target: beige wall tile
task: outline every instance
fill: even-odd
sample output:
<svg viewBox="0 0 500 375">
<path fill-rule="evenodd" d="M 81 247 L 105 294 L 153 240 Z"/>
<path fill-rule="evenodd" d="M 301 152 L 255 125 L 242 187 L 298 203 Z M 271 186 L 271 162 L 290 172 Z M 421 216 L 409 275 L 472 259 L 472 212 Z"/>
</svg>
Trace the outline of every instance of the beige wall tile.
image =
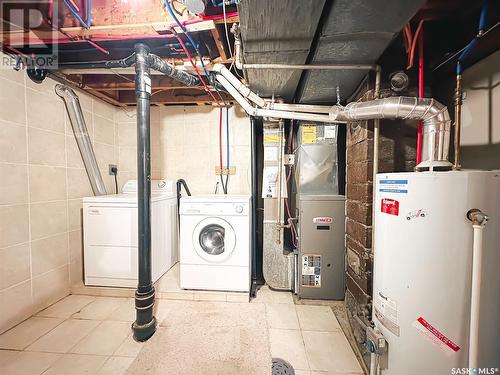
<svg viewBox="0 0 500 375">
<path fill-rule="evenodd" d="M 67 171 L 68 193 L 68 199 L 82 198 L 88 196 L 92 196 L 93 194 L 89 179 L 85 169 L 78 169 L 68 168 Z"/>
<path fill-rule="evenodd" d="M 30 127 L 28 129 L 28 138 L 29 162 L 33 164 L 39 164 L 55 166 L 65 166 L 65 138 L 64 134 L 46 131 Z"/>
<path fill-rule="evenodd" d="M 77 144 L 74 135 L 66 135 L 66 166 L 74 168 L 84 168 L 84 164 Z"/>
<path fill-rule="evenodd" d="M 134 147 L 120 147 L 119 150 L 119 171 L 136 171 L 137 167 L 137 159 L 136 148 Z"/>
<path fill-rule="evenodd" d="M 118 125 L 124 123 L 136 123 L 136 108 L 134 107 L 126 107 L 120 108 L 116 107 L 115 110 L 115 121 L 116 121 Z"/>
<path fill-rule="evenodd" d="M 54 202 L 49 202 L 32 204 L 30 212 L 31 216 L 31 237 L 33 241 L 42 238 L 68 231 L 67 230 L 67 201 L 56 201 Z"/>
<path fill-rule="evenodd" d="M 31 242 L 32 270 L 33 277 L 55 269 L 69 263 L 68 238 L 68 232 Z"/>
<path fill-rule="evenodd" d="M 31 280 L 16 285 L 10 288 L 0 291 L 0 334 L 14 325 L 24 320 L 33 314 L 35 311 L 33 304 L 31 292 Z"/>
<path fill-rule="evenodd" d="M 62 103 L 62 101 L 55 93 L 55 87 L 57 83 L 57 82 L 51 79 L 46 79 L 41 83 L 36 83 L 27 77 L 26 78 L 26 87 L 31 90 L 32 90 L 49 95 L 54 95 L 56 99 L 60 100 Z"/>
<path fill-rule="evenodd" d="M 83 224 L 82 215 L 82 208 L 83 206 L 82 199 L 69 199 L 68 202 L 68 229 L 69 231 L 82 229 Z"/>
<path fill-rule="evenodd" d="M 0 51 L 0 57 L 3 65 L 1 70 L 0 68 L 0 77 L 20 84 L 24 84 L 24 80 L 26 75 L 23 69 L 17 71 L 13 68 L 16 66 L 16 60 L 5 54 Z M 7 67 L 7 63 L 8 65 L 10 67 Z M 7 61 L 8 58 L 8 63 Z"/>
<path fill-rule="evenodd" d="M 25 89 L 23 85 L 1 78 L 0 79 L 0 84 L 1 88 L 0 93 L 0 119 L 11 121 L 17 123 L 24 124 L 26 123 L 25 100 Z"/>
<path fill-rule="evenodd" d="M 160 141 L 161 147 L 169 149 L 173 149 L 181 147 L 184 145 L 184 122 L 167 122 L 162 124 L 160 128 Z"/>
<path fill-rule="evenodd" d="M 29 279 L 30 277 L 30 251 L 29 244 L 27 243 L 6 248 L 0 249 L 0 290 L 4 289 Z"/>
<path fill-rule="evenodd" d="M 83 242 L 82 231 L 80 230 L 77 230 L 69 232 L 69 252 L 70 262 L 74 262 L 81 261 L 83 256 Z"/>
<path fill-rule="evenodd" d="M 30 191 L 30 201 L 33 203 L 44 201 L 62 200 L 66 200 L 66 169 L 62 167 L 41 166 L 35 165 L 29 165 Z"/>
<path fill-rule="evenodd" d="M 108 119 L 112 121 L 114 121 L 114 117 L 115 107 L 102 101 L 98 99 L 92 98 L 93 105 L 92 109 L 94 114 Z"/>
<path fill-rule="evenodd" d="M 70 285 L 81 284 L 83 283 L 83 261 L 81 260 L 77 260 L 79 261 L 74 261 L 70 263 Z"/>
<path fill-rule="evenodd" d="M 118 123 L 117 127 L 118 131 L 118 143 L 117 141 L 118 146 L 136 146 L 137 140 L 137 128 L 135 123 Z"/>
<path fill-rule="evenodd" d="M 2 120 L 0 120 L 0 161 L 15 163 L 27 163 L 27 157 L 26 126 Z"/>
<path fill-rule="evenodd" d="M 32 281 L 33 285 L 33 297 L 34 307 L 37 312 L 45 308 L 69 294 L 69 268 L 67 264 L 61 267 L 36 277 L 34 277 Z"/>
<path fill-rule="evenodd" d="M 113 145 L 115 144 L 114 136 L 115 130 L 114 122 L 113 121 L 94 114 L 93 120 L 94 124 L 94 141 L 108 144 Z"/>
<path fill-rule="evenodd" d="M 13 206 L 8 206 L 0 207 L 0 248 L 14 245 L 27 242 L 29 241 L 29 212 L 28 205 L 15 205 Z"/>
<path fill-rule="evenodd" d="M 65 108 L 63 102 L 54 92 L 50 93 L 43 92 L 27 89 L 26 93 L 28 110 L 27 113 L 27 117 L 28 125 L 30 126 L 63 133 L 65 132 L 64 113 Z"/>
<path fill-rule="evenodd" d="M 0 205 L 4 204 L 7 205 L 28 203 L 28 198 L 27 189 L 28 185 L 27 166 L 19 164 L 6 164 L 0 163 Z"/>
</svg>

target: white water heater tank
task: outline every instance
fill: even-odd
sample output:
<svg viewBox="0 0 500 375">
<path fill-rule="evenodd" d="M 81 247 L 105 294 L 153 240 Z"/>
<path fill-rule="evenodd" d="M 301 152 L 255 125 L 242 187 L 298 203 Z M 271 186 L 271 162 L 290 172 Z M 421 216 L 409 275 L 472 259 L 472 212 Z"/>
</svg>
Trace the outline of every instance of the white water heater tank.
<svg viewBox="0 0 500 375">
<path fill-rule="evenodd" d="M 449 171 L 445 172 L 430 172 L 378 174 L 376 184 L 374 253 L 373 316 L 376 330 L 380 331 L 387 341 L 388 351 L 380 359 L 381 375 L 391 375 L 492 374 L 480 371 L 497 371 L 500 366 L 500 171 Z M 479 369 L 466 373 L 468 366 L 468 346 L 470 315 L 473 234 L 472 225 L 465 215 L 472 208 L 478 208 L 490 217 L 484 229 L 479 336 Z"/>
</svg>

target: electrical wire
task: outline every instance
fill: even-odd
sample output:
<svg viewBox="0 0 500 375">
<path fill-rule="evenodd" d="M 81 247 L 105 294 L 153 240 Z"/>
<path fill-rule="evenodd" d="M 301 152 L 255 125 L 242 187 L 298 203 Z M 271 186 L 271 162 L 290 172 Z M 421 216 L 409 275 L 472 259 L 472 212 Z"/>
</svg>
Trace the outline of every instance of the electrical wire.
<svg viewBox="0 0 500 375">
<path fill-rule="evenodd" d="M 175 14 L 173 10 L 171 5 L 168 0 L 164 0 L 165 6 L 166 4 L 167 9 L 171 16 L 178 25 L 189 40 L 196 52 L 200 60 L 202 67 L 207 78 L 207 80 L 210 76 L 203 61 L 203 59 L 198 47 L 197 46 L 186 28 L 179 20 Z M 221 101 L 225 104 L 224 100 L 221 94 L 216 85 L 214 85 L 214 88 L 219 96 Z"/>
<path fill-rule="evenodd" d="M 84 21 L 75 9 L 74 9 L 69 1 L 70 0 L 63 0 L 65 4 L 75 19 L 79 22 L 81 26 L 87 29 L 89 29 L 89 25 Z"/>
<path fill-rule="evenodd" d="M 202 77 L 200 72 L 186 46 L 174 28 L 171 28 L 172 31 L 174 35 L 177 39 L 181 46 L 184 52 L 188 58 L 193 68 L 195 69 L 196 73 L 204 87 L 205 90 L 219 106 L 220 104 L 218 100 L 213 94 L 206 84 Z"/>
<path fill-rule="evenodd" d="M 222 187 L 224 194 L 227 194 L 227 190 L 225 184 L 224 185 L 223 170 L 223 161 L 222 140 L 222 124 L 223 110 L 221 106 L 219 109 L 219 156 L 220 174 L 220 178 Z"/>
<path fill-rule="evenodd" d="M 231 58 L 234 60 L 229 37 L 227 26 L 227 19 L 226 14 L 225 1 L 223 1 L 222 4 L 223 11 L 224 27 L 226 38 L 227 43 L 228 45 L 228 49 L 230 53 Z"/>
</svg>

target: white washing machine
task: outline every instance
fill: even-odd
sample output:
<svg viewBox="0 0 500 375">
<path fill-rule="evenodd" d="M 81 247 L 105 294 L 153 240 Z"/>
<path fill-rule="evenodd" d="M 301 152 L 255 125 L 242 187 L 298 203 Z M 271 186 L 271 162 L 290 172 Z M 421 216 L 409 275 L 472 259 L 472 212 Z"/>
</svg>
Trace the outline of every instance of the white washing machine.
<svg viewBox="0 0 500 375">
<path fill-rule="evenodd" d="M 124 185 L 123 194 L 87 197 L 83 199 L 84 251 L 84 285 L 99 286 L 126 287 L 136 287 L 138 279 L 138 242 L 137 185 L 137 180 L 130 180 Z M 178 261 L 178 247 L 177 204 L 175 185 L 172 181 L 154 180 L 151 184 L 151 223 L 152 279 L 154 283 Z"/>
<path fill-rule="evenodd" d="M 250 197 L 241 195 L 212 195 L 208 196 L 193 196 L 180 198 L 180 286 L 184 289 L 194 289 L 249 292 L 250 282 L 250 247 L 251 243 L 250 230 L 251 220 Z"/>
</svg>

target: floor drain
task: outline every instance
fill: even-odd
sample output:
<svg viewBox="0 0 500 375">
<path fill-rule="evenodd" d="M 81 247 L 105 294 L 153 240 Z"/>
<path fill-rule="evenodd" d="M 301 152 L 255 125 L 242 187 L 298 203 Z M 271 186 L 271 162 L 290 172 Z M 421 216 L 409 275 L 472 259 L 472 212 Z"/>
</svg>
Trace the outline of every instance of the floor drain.
<svg viewBox="0 0 500 375">
<path fill-rule="evenodd" d="M 278 358 L 273 358 L 272 361 L 272 375 L 295 375 L 295 373 L 293 367 L 287 362 L 282 359 Z"/>
</svg>

